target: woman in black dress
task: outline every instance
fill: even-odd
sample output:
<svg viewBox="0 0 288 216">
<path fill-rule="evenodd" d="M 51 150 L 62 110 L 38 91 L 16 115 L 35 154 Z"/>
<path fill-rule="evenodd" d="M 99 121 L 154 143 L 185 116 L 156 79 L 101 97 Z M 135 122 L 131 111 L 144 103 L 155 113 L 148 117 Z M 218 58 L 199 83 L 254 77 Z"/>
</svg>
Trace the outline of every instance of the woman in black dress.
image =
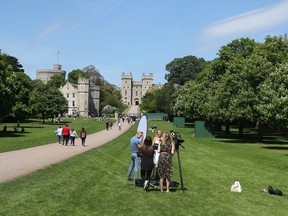
<svg viewBox="0 0 288 216">
<path fill-rule="evenodd" d="M 163 140 L 158 146 L 158 153 L 160 153 L 158 164 L 158 171 L 160 179 L 160 185 L 161 193 L 163 190 L 163 182 L 165 178 L 166 180 L 166 191 L 169 192 L 170 192 L 169 188 L 171 179 L 173 174 L 172 165 L 172 158 L 174 153 L 175 147 L 174 142 L 173 142 L 169 133 L 164 133 L 163 136 Z"/>
<path fill-rule="evenodd" d="M 153 152 L 152 142 L 152 138 L 149 136 L 147 136 L 144 141 L 144 142 L 140 147 L 139 149 L 142 155 L 141 166 L 141 176 L 144 183 L 144 188 L 145 190 L 148 189 L 150 177 L 153 169 L 154 167 L 153 158 L 154 150 Z"/>
</svg>

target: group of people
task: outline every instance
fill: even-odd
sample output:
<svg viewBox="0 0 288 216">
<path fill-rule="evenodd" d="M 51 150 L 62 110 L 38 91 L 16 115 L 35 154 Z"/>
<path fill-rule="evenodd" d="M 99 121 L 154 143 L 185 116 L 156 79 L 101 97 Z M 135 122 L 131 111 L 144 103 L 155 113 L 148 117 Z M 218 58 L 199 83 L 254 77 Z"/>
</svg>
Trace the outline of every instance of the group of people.
<svg viewBox="0 0 288 216">
<path fill-rule="evenodd" d="M 75 130 L 72 128 L 71 130 L 68 124 L 67 124 L 62 128 L 60 125 L 59 127 L 55 132 L 55 133 L 58 137 L 58 143 L 64 145 L 68 145 L 70 139 L 70 143 L 73 147 L 75 144 L 75 140 L 78 136 L 76 130 Z M 85 142 L 87 135 L 87 134 L 84 128 L 82 128 L 80 132 L 80 135 L 82 146 L 85 146 Z"/>
<path fill-rule="evenodd" d="M 158 129 L 156 135 L 153 139 L 149 136 L 146 137 L 142 144 L 141 139 L 144 133 L 140 131 L 136 133 L 136 135 L 132 137 L 130 141 L 131 151 L 131 163 L 128 169 L 127 179 L 132 181 L 131 176 L 133 168 L 134 170 L 134 181 L 138 180 L 138 170 L 141 166 L 141 177 L 144 183 L 144 189 L 148 189 L 151 176 L 153 169 L 156 169 L 156 174 L 159 178 L 159 183 L 161 192 L 163 192 L 163 188 L 164 180 L 166 181 L 166 192 L 170 192 L 170 184 L 173 173 L 172 166 L 172 162 L 173 156 L 175 149 L 175 145 L 171 137 L 170 133 L 162 133 L 161 129 Z M 154 158 L 158 156 L 160 158 Z"/>
</svg>

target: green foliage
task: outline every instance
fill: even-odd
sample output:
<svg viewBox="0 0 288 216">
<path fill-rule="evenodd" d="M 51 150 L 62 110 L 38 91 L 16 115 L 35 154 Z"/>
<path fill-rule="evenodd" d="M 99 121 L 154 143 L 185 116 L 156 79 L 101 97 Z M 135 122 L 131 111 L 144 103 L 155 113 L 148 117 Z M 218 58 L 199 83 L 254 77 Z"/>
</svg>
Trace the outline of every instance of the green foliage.
<svg viewBox="0 0 288 216">
<path fill-rule="evenodd" d="M 165 75 L 165 78 L 169 84 L 175 84 L 182 85 L 186 82 L 190 80 L 194 80 L 199 73 L 202 72 L 205 67 L 207 63 L 203 58 L 198 58 L 194 56 L 186 56 L 182 58 L 175 58 L 173 61 L 166 65 L 166 69 L 169 73 Z"/>
<path fill-rule="evenodd" d="M 47 83 L 47 85 L 55 88 L 59 88 L 65 84 L 65 78 L 63 76 L 59 75 L 54 75 L 54 77 L 53 75 Z"/>
<path fill-rule="evenodd" d="M 156 102 L 157 100 L 155 92 L 148 91 L 142 98 L 142 103 L 140 107 L 141 111 L 144 112 L 150 113 L 157 112 L 157 102 Z"/>
<path fill-rule="evenodd" d="M 102 86 L 100 85 L 102 85 L 106 82 L 103 77 L 100 73 L 98 69 L 96 69 L 94 65 L 90 65 L 83 68 L 83 71 L 90 77 L 90 81 L 96 85 Z"/>
<path fill-rule="evenodd" d="M 100 89 L 100 108 L 101 110 L 106 106 L 108 105 L 116 108 L 116 110 L 120 113 L 125 109 L 125 105 L 121 102 L 121 93 L 119 89 L 118 89 L 113 85 L 107 82 L 105 84 L 101 84 Z"/>
<path fill-rule="evenodd" d="M 28 117 L 31 113 L 30 98 L 30 94 L 33 88 L 32 81 L 29 76 L 23 73 L 24 72 L 20 72 L 18 73 L 14 73 L 12 77 L 13 83 L 13 84 L 12 88 L 15 100 L 15 103 L 12 109 L 12 116 L 16 118 L 18 122 Z"/>
<path fill-rule="evenodd" d="M 75 69 L 77 70 L 72 70 L 68 75 L 68 82 L 74 84 L 78 84 L 78 80 L 79 76 L 81 76 L 85 78 L 89 78 L 89 75 L 83 71 L 79 69 Z"/>
<path fill-rule="evenodd" d="M 268 124 L 272 124 L 284 127 L 287 126 L 288 112 L 288 63 L 280 65 L 275 71 L 271 73 L 265 81 L 259 87 L 259 103 L 257 106 L 257 110 L 259 113 L 259 120 L 263 123 Z"/>
<path fill-rule="evenodd" d="M 36 88 L 32 91 L 30 99 L 30 102 L 33 112 L 34 115 L 41 115 L 42 120 L 43 118 L 43 122 L 44 124 L 46 118 L 56 116 L 58 116 L 58 114 L 62 114 L 67 111 L 67 101 L 66 99 L 59 90 L 59 89 L 51 87 L 47 85 L 43 85 Z"/>
<path fill-rule="evenodd" d="M 15 98 L 14 97 L 13 92 L 11 88 L 13 86 L 12 75 L 13 73 L 11 65 L 8 65 L 1 57 L 0 62 L 0 81 L 1 79 L 0 86 L 0 118 L 2 118 L 4 117 L 11 112 L 12 107 L 14 103 Z M 1 53 L 0 56 L 2 55 Z"/>
</svg>

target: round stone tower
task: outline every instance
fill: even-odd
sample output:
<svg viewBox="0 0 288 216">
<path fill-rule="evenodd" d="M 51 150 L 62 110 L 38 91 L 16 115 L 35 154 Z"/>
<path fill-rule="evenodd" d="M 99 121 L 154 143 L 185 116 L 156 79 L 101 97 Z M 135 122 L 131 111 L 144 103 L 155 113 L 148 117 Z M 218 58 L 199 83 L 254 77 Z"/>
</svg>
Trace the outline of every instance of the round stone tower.
<svg viewBox="0 0 288 216">
<path fill-rule="evenodd" d="M 61 65 L 59 64 L 54 64 L 54 65 L 53 69 L 42 69 L 36 70 L 36 75 L 37 79 L 42 81 L 45 85 L 50 80 L 52 76 L 57 75 L 63 76 L 65 80 L 66 71 L 65 71 L 61 69 Z"/>
</svg>

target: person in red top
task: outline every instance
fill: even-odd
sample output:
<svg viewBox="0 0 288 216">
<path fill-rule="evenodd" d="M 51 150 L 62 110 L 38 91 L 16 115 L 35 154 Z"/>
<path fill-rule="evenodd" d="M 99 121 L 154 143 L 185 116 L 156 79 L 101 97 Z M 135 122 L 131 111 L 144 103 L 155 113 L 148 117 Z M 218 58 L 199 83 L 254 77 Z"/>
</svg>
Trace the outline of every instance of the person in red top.
<svg viewBox="0 0 288 216">
<path fill-rule="evenodd" d="M 70 133 L 70 129 L 67 123 L 64 128 L 63 126 L 62 133 L 63 141 L 62 145 L 64 145 L 64 142 L 66 146 L 67 146 L 69 139 Z"/>
</svg>

